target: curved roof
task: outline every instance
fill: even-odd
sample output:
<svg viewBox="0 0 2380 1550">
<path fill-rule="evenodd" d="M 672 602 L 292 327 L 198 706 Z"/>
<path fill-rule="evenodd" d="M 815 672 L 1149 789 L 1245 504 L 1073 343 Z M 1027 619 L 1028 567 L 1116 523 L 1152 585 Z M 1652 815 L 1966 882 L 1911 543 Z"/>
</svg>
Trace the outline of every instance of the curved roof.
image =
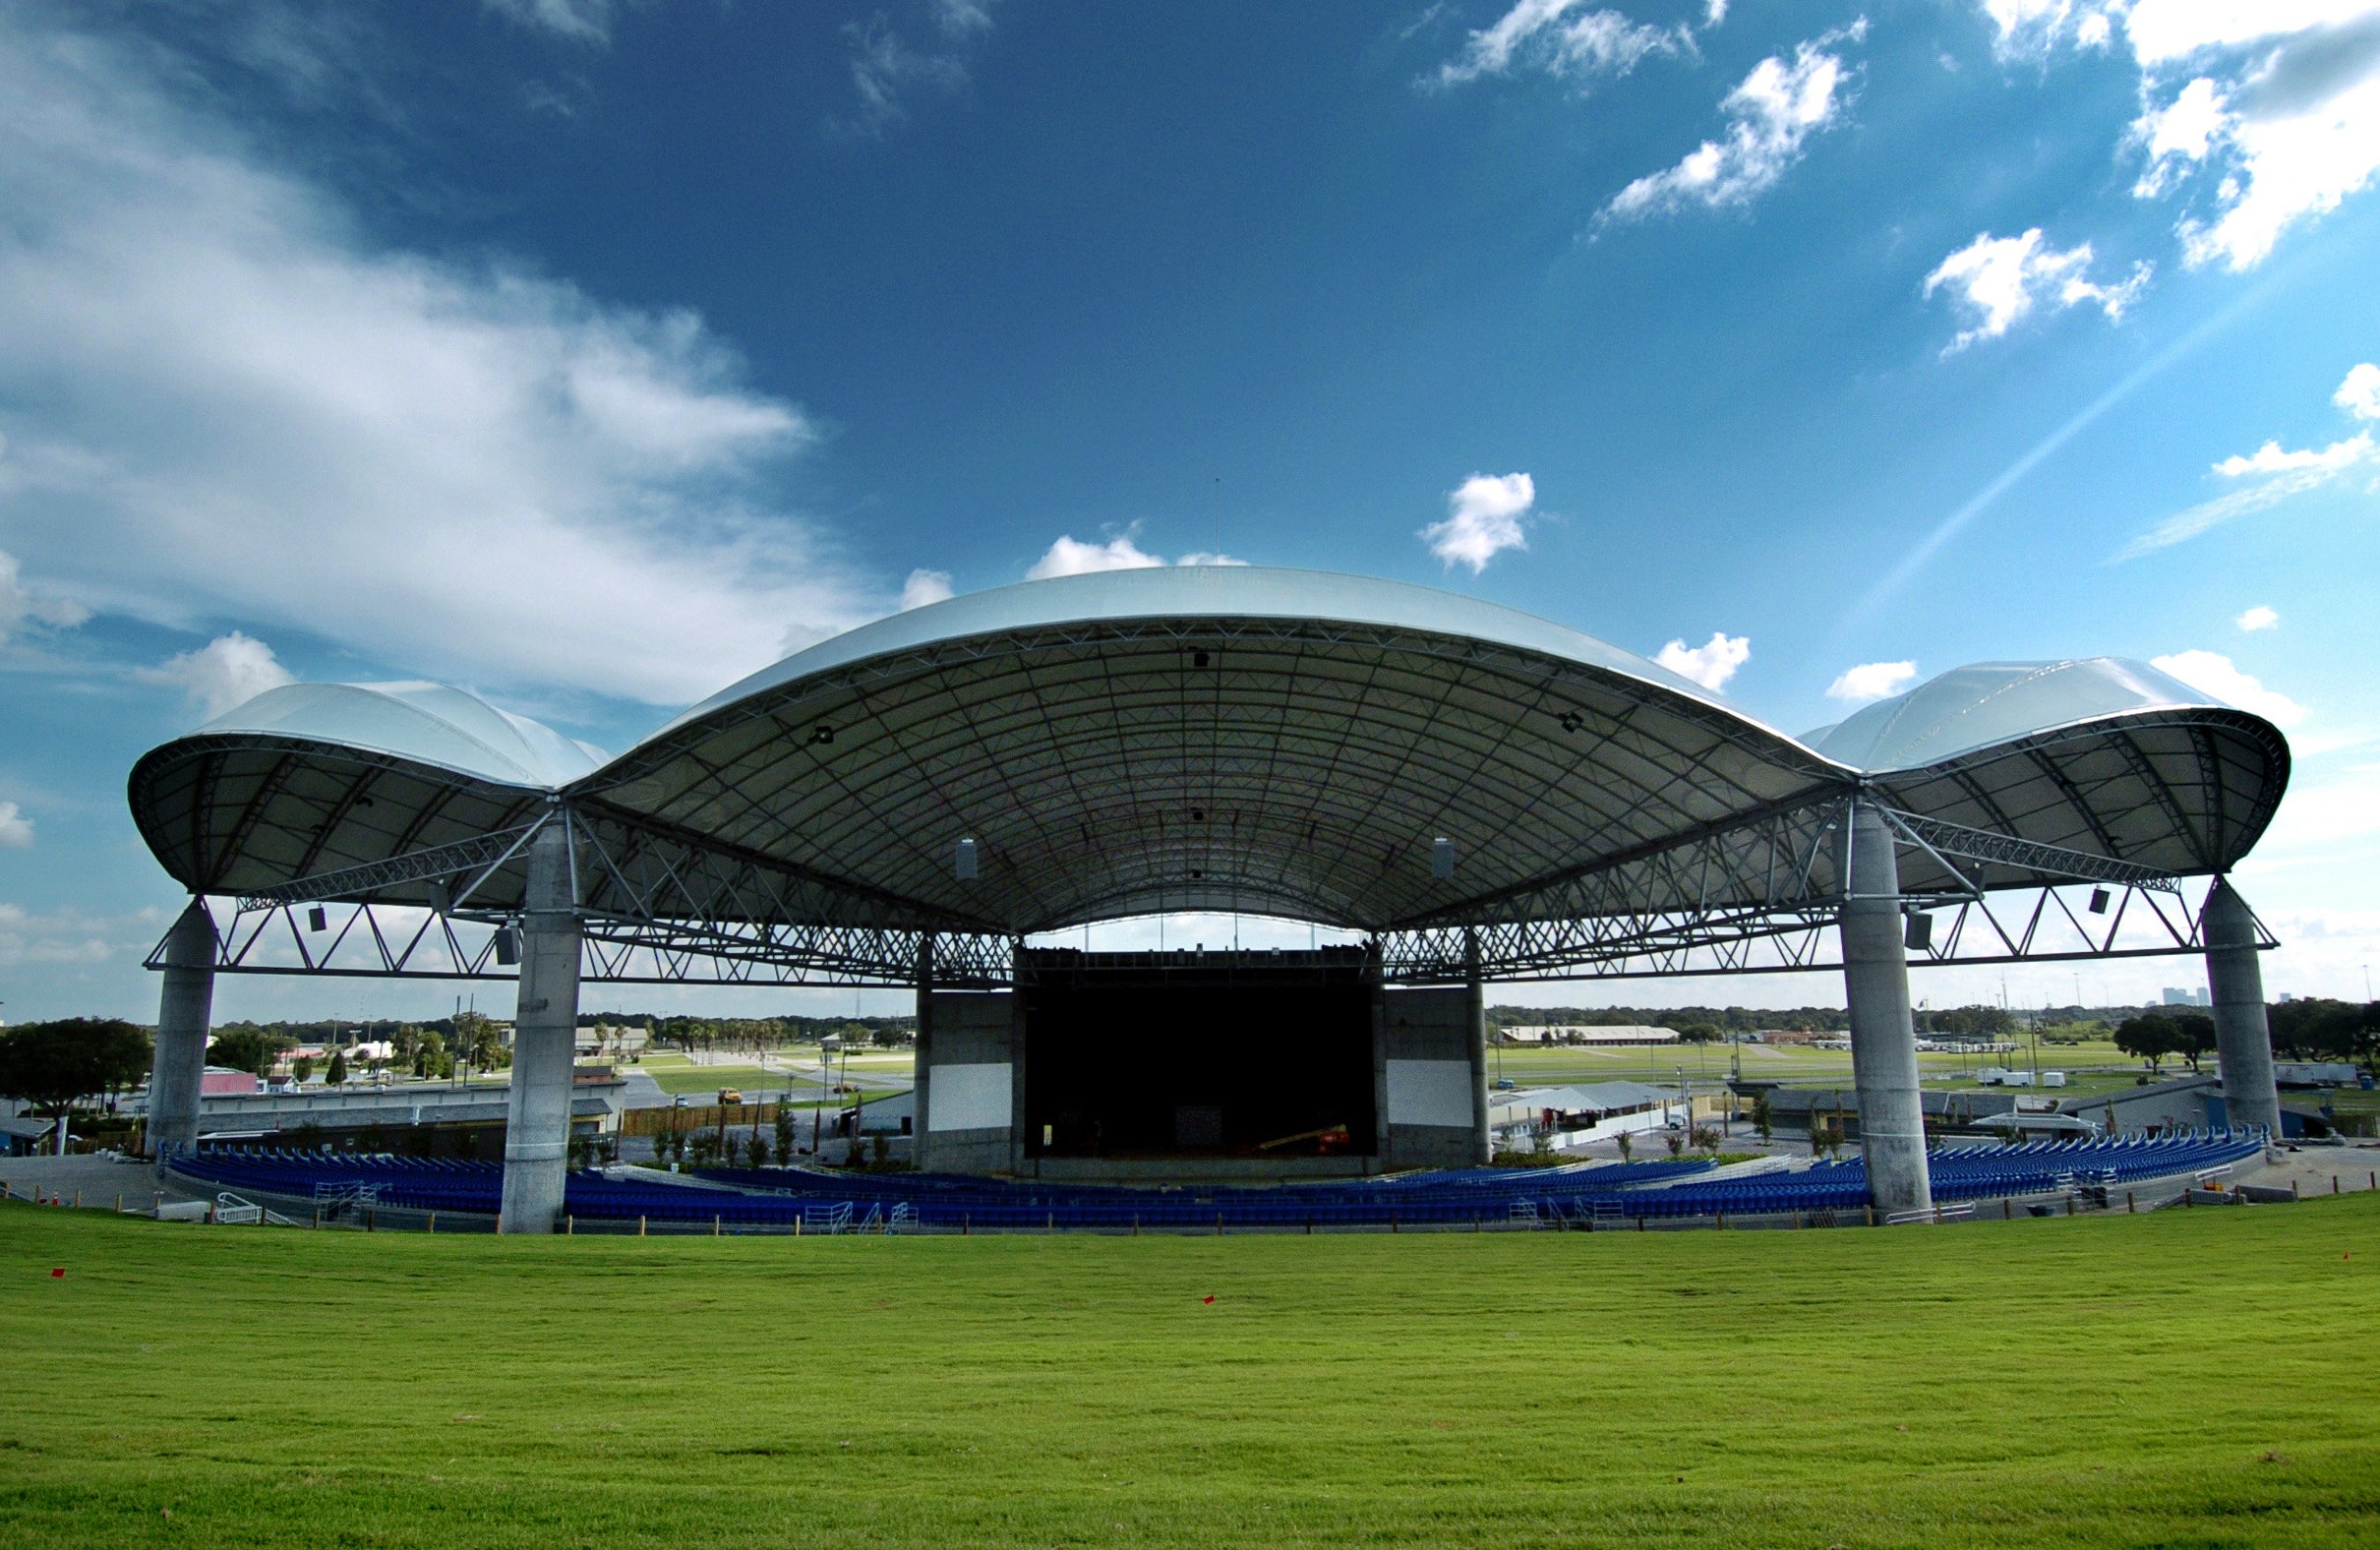
<svg viewBox="0 0 2380 1550">
<path fill-rule="evenodd" d="M 2078 724 L 2136 712 L 2194 709 L 2214 703 L 2209 697 L 2157 669 L 2141 663 L 2105 657 L 2082 660 L 1974 664 L 1947 672 L 1898 695 L 1868 705 L 1843 721 L 1804 740 L 1830 758 L 1872 772 L 1919 768 L 2058 726 Z"/>
<path fill-rule="evenodd" d="M 295 684 L 268 690 L 201 727 L 194 737 L 252 735 L 342 745 L 394 755 L 488 782 L 556 789 L 590 774 L 611 757 L 602 749 L 567 738 L 538 722 L 498 708 L 466 691 L 430 683 L 402 682 L 370 685 Z"/>
<path fill-rule="evenodd" d="M 216 893 L 258 889 L 514 823 L 557 797 L 588 815 L 867 895 L 919 926 L 1023 933 L 1160 909 L 1241 909 L 1372 929 L 1553 915 L 1566 882 L 1598 871 L 1629 877 L 1629 908 L 1655 911 L 1756 895 L 1758 878 L 1681 880 L 1631 860 L 1872 783 L 1910 812 L 2176 872 L 2222 869 L 2255 842 L 2287 778 L 2287 747 L 2276 731 L 2143 665 L 2109 660 L 1964 668 L 1797 741 L 1645 659 L 1558 625 L 1455 594 L 1358 577 L 1203 566 L 1112 572 L 1001 587 L 874 622 L 749 676 L 614 759 L 458 691 L 422 685 L 284 687 L 145 756 L 134 772 L 132 803 L 153 851 L 185 884 Z M 962 881 L 951 863 L 959 839 L 978 842 L 980 875 Z M 1908 887 L 1943 886 L 1919 857 L 1903 862 Z M 1436 837 L 1455 842 L 1455 876 L 1432 868 Z"/>
</svg>

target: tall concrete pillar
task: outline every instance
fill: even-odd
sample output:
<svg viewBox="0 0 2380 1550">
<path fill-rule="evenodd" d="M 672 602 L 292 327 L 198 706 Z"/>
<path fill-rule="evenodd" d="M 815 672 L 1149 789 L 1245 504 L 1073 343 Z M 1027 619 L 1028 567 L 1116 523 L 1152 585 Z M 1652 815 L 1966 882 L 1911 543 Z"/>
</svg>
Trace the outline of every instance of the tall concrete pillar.
<svg viewBox="0 0 2380 1550">
<path fill-rule="evenodd" d="M 1879 810 L 1864 799 L 1852 805 L 1850 822 L 1837 840 L 1848 887 L 1839 922 L 1864 1157 L 1872 1201 L 1879 1213 L 1925 1210 L 1933 1206 L 1908 983 L 1896 860 L 1891 832 Z"/>
<path fill-rule="evenodd" d="M 913 1112 L 911 1161 L 919 1171 L 932 1170 L 930 1135 L 930 1091 L 933 1056 L 932 1025 L 934 943 L 932 933 L 922 935 L 918 951 Z"/>
<path fill-rule="evenodd" d="M 1493 1145 L 1489 1120 L 1488 1074 L 1484 997 L 1479 948 L 1475 928 L 1464 927 L 1466 1016 L 1465 1042 L 1471 1066 L 1472 1126 L 1475 1134 L 1474 1162 L 1484 1166 L 1493 1162 Z"/>
<path fill-rule="evenodd" d="M 2208 893 L 2202 912 L 2201 922 L 2225 1104 L 2231 1126 L 2264 1125 L 2278 1141 L 2282 1126 L 2253 917 L 2241 897 L 2219 875 Z"/>
<path fill-rule="evenodd" d="M 520 963 L 499 1229 L 506 1233 L 550 1233 L 556 1229 L 565 1204 L 580 954 L 580 931 L 571 885 L 567 836 L 561 821 L 552 821 L 533 836 L 528 849 Z"/>
<path fill-rule="evenodd" d="M 195 1150 L 198 1133 L 205 1052 L 208 1039 L 216 944 L 213 924 L 202 899 L 194 898 L 168 931 L 146 1129 L 148 1145 L 161 1171 L 172 1158 Z"/>
</svg>

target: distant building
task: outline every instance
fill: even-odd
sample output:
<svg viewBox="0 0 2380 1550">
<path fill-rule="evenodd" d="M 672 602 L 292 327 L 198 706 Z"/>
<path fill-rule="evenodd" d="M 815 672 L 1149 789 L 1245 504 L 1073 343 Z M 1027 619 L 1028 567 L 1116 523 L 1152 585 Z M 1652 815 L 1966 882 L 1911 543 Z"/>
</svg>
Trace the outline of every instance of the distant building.
<svg viewBox="0 0 2380 1550">
<path fill-rule="evenodd" d="M 2170 1006 L 2206 1006 L 2210 1004 L 2208 991 L 2203 988 L 2165 987 L 2163 991 L 2163 1004 Z"/>
<path fill-rule="evenodd" d="M 1681 1038 L 1677 1031 L 1664 1027 L 1644 1025 L 1540 1025 L 1507 1027 L 1498 1031 L 1502 1042 L 1509 1043 L 1554 1043 L 1574 1045 L 1656 1045 L 1674 1043 Z"/>
<path fill-rule="evenodd" d="M 204 1067 L 201 1086 L 201 1098 L 248 1096 L 264 1092 L 266 1085 L 263 1079 L 250 1072 L 211 1065 Z"/>
</svg>

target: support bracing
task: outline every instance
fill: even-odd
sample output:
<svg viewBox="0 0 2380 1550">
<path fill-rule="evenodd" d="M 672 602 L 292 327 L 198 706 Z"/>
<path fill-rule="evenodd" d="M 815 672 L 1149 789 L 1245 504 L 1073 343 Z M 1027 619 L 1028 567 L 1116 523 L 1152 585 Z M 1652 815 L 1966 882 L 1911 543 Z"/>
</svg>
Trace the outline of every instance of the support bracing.
<svg viewBox="0 0 2380 1550">
<path fill-rule="evenodd" d="M 217 944 L 212 921 L 203 901 L 194 898 L 171 926 L 165 944 L 160 1007 L 149 1091 L 147 1135 L 149 1150 L 161 1170 L 175 1158 L 194 1151 L 198 1138 L 202 1086 L 209 1025 Z"/>
<path fill-rule="evenodd" d="M 2258 954 L 2261 933 L 2248 907 L 2225 877 L 2218 876 L 2209 891 L 2202 914 L 2207 968 L 2226 1108 L 2231 1125 L 2263 1125 L 2276 1140 L 2283 1132 Z"/>
<path fill-rule="evenodd" d="M 566 1179 L 579 970 L 579 931 L 565 825 L 554 822 L 539 831 L 529 845 L 525 906 L 521 921 L 521 957 L 499 1227 L 505 1233 L 550 1233 L 563 1213 Z"/>
<path fill-rule="evenodd" d="M 1837 840 L 1843 872 L 1850 882 L 1839 919 L 1863 1153 L 1872 1202 L 1884 1214 L 1930 1209 L 1932 1200 L 1903 933 L 1901 899 L 1892 832 L 1882 811 L 1864 800 L 1853 805 L 1850 821 Z"/>
</svg>

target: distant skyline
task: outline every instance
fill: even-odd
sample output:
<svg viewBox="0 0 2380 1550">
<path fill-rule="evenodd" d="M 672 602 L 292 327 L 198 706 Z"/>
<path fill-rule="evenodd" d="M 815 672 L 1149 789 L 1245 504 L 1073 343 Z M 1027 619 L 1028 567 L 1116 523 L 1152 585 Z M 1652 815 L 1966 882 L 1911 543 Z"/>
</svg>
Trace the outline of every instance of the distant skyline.
<svg viewBox="0 0 2380 1550">
<path fill-rule="evenodd" d="M 154 1015 L 156 984 L 138 965 L 179 901 L 128 820 L 123 779 L 140 751 L 287 681 L 448 681 L 612 750 L 782 654 L 894 610 L 1035 576 L 1126 565 L 1250 563 L 1358 571 L 1492 598 L 1642 653 L 1796 734 L 1966 662 L 2113 655 L 2143 659 L 2285 728 L 2296 758 L 2291 797 L 2236 882 L 2286 945 L 2266 958 L 2269 990 L 2361 997 L 2380 945 L 2380 0 L 1911 0 L 1897 6 L 1706 1 L 1082 8 L 1000 0 L 769 6 L 593 0 L 0 2 L 0 1016 Z M 1840 1003 L 1839 979 L 1814 976 L 1498 987 L 1517 1004 Z M 430 1015 L 454 985 L 225 978 L 217 1015 Z M 2146 1000 L 2204 976 L 2189 959 L 2010 969 L 2011 1001 Z M 896 1010 L 902 993 L 589 987 L 591 1010 Z M 1999 970 L 1915 976 L 1934 1005 L 2001 998 Z M 1229 921 L 1169 924 L 1169 938 L 1223 940 Z"/>
</svg>

